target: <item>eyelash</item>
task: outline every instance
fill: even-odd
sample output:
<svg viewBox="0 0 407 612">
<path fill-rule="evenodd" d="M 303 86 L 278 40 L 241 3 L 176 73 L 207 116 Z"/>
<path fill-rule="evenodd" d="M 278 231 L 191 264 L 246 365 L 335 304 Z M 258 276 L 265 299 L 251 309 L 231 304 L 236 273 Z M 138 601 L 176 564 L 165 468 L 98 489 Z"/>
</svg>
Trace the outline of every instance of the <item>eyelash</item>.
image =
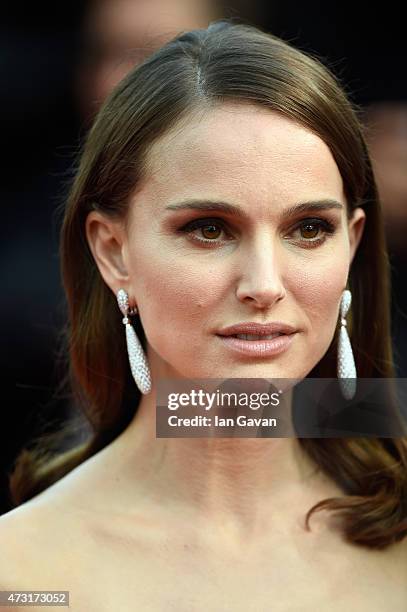
<svg viewBox="0 0 407 612">
<path fill-rule="evenodd" d="M 192 240 L 199 243 L 204 246 L 208 245 L 221 245 L 228 241 L 219 242 L 216 240 L 200 238 L 191 234 L 195 229 L 201 229 L 210 226 L 218 226 L 226 233 L 228 233 L 225 225 L 223 221 L 217 218 L 201 218 L 188 223 L 178 230 L 181 233 L 188 234 Z M 316 226 L 324 231 L 324 237 L 313 239 L 303 239 L 299 242 L 306 245 L 305 248 L 314 248 L 324 243 L 329 236 L 334 234 L 336 230 L 335 224 L 326 219 L 316 218 L 305 218 L 293 229 L 296 230 L 307 225 L 312 225 Z"/>
</svg>

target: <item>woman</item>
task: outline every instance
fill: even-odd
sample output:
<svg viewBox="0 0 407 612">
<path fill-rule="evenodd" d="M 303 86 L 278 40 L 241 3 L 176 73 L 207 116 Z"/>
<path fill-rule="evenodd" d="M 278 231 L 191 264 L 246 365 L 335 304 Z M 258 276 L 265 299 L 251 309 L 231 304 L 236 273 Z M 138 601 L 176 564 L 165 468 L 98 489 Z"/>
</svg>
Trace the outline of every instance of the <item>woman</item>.
<svg viewBox="0 0 407 612">
<path fill-rule="evenodd" d="M 357 374 L 367 378 L 394 377 L 389 329 L 388 269 L 380 205 L 364 141 L 356 115 L 334 78 L 320 63 L 270 35 L 248 26 L 216 21 L 206 30 L 192 31 L 174 39 L 124 79 L 101 110 L 87 140 L 65 214 L 62 232 L 62 269 L 70 315 L 70 356 L 74 383 L 95 432 L 91 439 L 57 459 L 22 452 L 9 483 L 16 508 L 0 519 L 3 552 L 0 584 L 3 589 L 68 589 L 73 610 L 312 610 L 405 611 L 407 603 L 407 452 L 406 438 L 268 439 L 155 438 L 156 387 L 160 379 L 336 377 L 337 356 L 353 361 L 335 333 L 348 322 Z M 275 342 L 224 338 L 231 333 L 274 332 L 267 324 L 277 321 L 286 338 Z M 311 527 L 303 522 L 317 503 L 326 501 L 312 515 Z M 49 576 L 45 581 L 38 567 L 39 557 Z M 346 296 L 352 299 L 349 314 L 342 307 Z M 19 555 L 24 553 L 25 566 L 19 566 Z"/>
</svg>

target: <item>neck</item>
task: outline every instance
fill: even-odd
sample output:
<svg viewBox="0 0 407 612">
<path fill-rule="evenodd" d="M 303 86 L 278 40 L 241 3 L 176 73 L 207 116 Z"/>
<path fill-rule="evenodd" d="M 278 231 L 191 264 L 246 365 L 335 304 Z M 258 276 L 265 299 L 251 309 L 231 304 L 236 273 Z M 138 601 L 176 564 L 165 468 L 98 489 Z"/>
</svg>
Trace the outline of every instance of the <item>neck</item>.
<svg viewBox="0 0 407 612">
<path fill-rule="evenodd" d="M 302 515 L 324 495 L 333 493 L 332 485 L 327 478 L 318 476 L 315 465 L 305 456 L 296 438 L 156 438 L 156 393 L 154 388 L 151 393 L 142 397 L 136 414 L 132 422 L 113 444 L 119 452 L 120 464 L 115 463 L 115 469 L 119 471 L 121 482 L 127 483 L 126 494 L 134 497 L 125 501 L 127 508 L 134 506 L 135 498 L 146 503 L 149 499 L 154 513 L 164 509 L 165 514 L 204 528 L 223 537 L 227 532 L 232 541 L 238 533 L 240 538 L 253 537 L 282 524 L 293 510 L 300 507 Z"/>
</svg>

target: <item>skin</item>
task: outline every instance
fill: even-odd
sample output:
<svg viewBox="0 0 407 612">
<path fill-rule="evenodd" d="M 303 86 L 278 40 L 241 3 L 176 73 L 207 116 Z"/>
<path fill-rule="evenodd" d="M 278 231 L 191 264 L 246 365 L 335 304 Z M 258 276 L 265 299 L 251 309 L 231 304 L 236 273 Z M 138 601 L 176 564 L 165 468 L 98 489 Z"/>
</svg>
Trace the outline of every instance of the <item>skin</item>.
<svg viewBox="0 0 407 612">
<path fill-rule="evenodd" d="M 192 512 L 196 519 L 208 525 L 207 537 L 221 538 L 222 546 L 237 546 L 263 538 L 265 526 L 275 530 L 276 515 L 282 521 L 293 500 L 320 501 L 322 492 L 341 493 L 321 477 L 307 486 L 311 465 L 299 453 L 294 439 L 155 439 L 155 381 L 159 378 L 214 378 L 221 377 L 248 378 L 303 378 L 323 356 L 331 343 L 337 324 L 340 298 L 364 227 L 365 213 L 359 208 L 347 223 L 342 179 L 329 149 L 321 139 L 303 127 L 271 111 L 246 104 L 230 103 L 195 114 L 157 141 L 150 151 L 148 175 L 131 198 L 127 220 L 115 221 L 94 210 L 88 216 L 86 226 L 89 245 L 105 282 L 115 294 L 121 286 L 129 292 L 132 305 L 137 305 L 148 343 L 147 354 L 153 378 L 153 392 L 141 398 L 136 418 L 112 446 L 120 453 L 120 468 L 111 457 L 103 469 L 119 471 L 122 475 L 119 495 L 121 512 L 140 501 L 137 491 L 143 490 L 143 505 L 150 498 L 152 514 L 160 514 L 154 498 L 166 499 L 164 516 L 173 513 L 181 521 Z M 265 359 L 237 355 L 228 351 L 215 334 L 224 326 L 243 321 L 267 322 L 275 319 L 291 323 L 298 331 L 288 351 Z M 230 203 L 245 211 L 245 221 L 216 213 L 224 222 L 230 237 L 218 230 L 209 247 L 176 230 L 195 218 L 214 218 L 214 212 L 165 210 L 167 206 L 190 198 L 211 199 Z M 285 209 L 301 202 L 328 198 L 343 205 L 342 209 L 321 212 L 316 216 L 334 221 L 337 231 L 318 246 L 309 248 L 297 228 L 300 221 L 316 214 L 284 218 Z M 209 234 L 195 229 L 192 235 L 204 238 Z M 311 238 L 322 236 L 314 228 Z"/>
<path fill-rule="evenodd" d="M 148 340 L 148 359 L 157 377 L 216 377 L 222 364 L 222 377 L 304 377 L 324 355 L 332 340 L 338 320 L 340 298 L 347 281 L 350 266 L 363 230 L 365 214 L 361 208 L 356 209 L 352 221 L 347 225 L 342 179 L 328 147 L 316 135 L 275 113 L 247 105 L 229 105 L 205 113 L 162 138 L 150 151 L 149 175 L 131 200 L 127 223 L 113 221 L 94 211 L 87 218 L 88 240 L 102 276 L 115 295 L 121 286 L 128 291 L 132 305 L 136 305 Z M 223 346 L 215 334 L 225 326 L 242 321 L 267 322 L 279 319 L 291 324 L 298 332 L 292 347 L 276 358 L 237 357 Z M 317 215 L 313 213 L 284 219 L 284 209 L 297 203 L 332 198 L 343 205 L 342 210 L 326 211 L 318 217 L 336 222 L 336 232 L 319 245 L 310 247 L 317 234 L 315 230 L 307 244 L 299 229 L 293 229 L 300 221 Z M 248 218 L 243 221 L 214 212 L 165 210 L 167 206 L 192 198 L 228 202 L 243 210 Z M 203 239 L 209 234 L 196 228 L 189 237 L 176 231 L 191 220 L 215 217 L 227 225 L 231 238 L 218 229 L 211 244 L 205 245 L 192 238 Z"/>
<path fill-rule="evenodd" d="M 341 294 L 364 226 L 364 213 L 359 208 L 348 225 L 344 209 L 330 212 L 337 220 L 337 232 L 325 243 L 307 250 L 290 234 L 298 219 L 282 219 L 283 208 L 308 199 L 333 198 L 345 204 L 339 171 L 326 145 L 313 134 L 276 114 L 250 106 L 230 104 L 195 117 L 157 142 L 150 156 L 150 170 L 139 190 L 131 198 L 128 218 L 121 224 L 92 211 L 86 224 L 89 243 L 102 276 L 114 293 L 123 286 L 139 309 L 146 334 L 154 390 L 141 398 L 136 416 L 127 428 L 111 443 L 36 498 L 0 519 L 0 537 L 3 553 L 0 566 L 1 588 L 43 588 L 43 565 L 49 570 L 47 589 L 70 589 L 73 610 L 149 609 L 207 610 L 270 610 L 281 611 L 291 609 L 340 611 L 347 609 L 374 612 L 389 609 L 399 612 L 405 609 L 407 548 L 403 544 L 383 551 L 371 551 L 343 542 L 321 512 L 313 516 L 311 533 L 303 529 L 304 514 L 319 500 L 343 493 L 300 453 L 294 438 L 171 439 L 155 437 L 155 381 L 158 375 L 259 377 L 304 376 L 323 355 L 332 340 Z M 299 331 L 288 351 L 272 358 L 251 359 L 229 354 L 213 333 L 221 326 L 244 320 L 270 321 L 280 319 L 296 325 Z M 165 211 L 166 206 L 187 197 L 214 198 L 242 207 L 248 217 L 244 223 L 227 218 L 233 238 L 220 246 L 203 247 L 174 230 L 185 222 L 186 213 Z"/>
</svg>

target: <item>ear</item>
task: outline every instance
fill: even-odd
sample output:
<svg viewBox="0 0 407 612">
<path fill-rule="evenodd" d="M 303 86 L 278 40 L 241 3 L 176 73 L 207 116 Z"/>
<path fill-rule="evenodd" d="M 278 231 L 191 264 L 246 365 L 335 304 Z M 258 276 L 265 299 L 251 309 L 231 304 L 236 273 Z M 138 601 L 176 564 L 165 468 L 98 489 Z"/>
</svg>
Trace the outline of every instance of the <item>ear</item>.
<svg viewBox="0 0 407 612">
<path fill-rule="evenodd" d="M 363 232 L 366 219 L 366 214 L 362 208 L 359 207 L 354 209 L 352 216 L 348 223 L 348 228 L 350 247 L 350 257 L 349 266 L 352 262 L 355 254 L 359 245 Z"/>
<path fill-rule="evenodd" d="M 129 283 L 129 276 L 126 263 L 124 256 L 125 248 L 125 235 L 123 222 L 112 218 L 97 211 L 91 211 L 88 215 L 86 221 L 86 235 L 90 249 L 100 272 L 105 282 L 116 296 L 118 290 L 122 287 L 126 288 Z"/>
</svg>

